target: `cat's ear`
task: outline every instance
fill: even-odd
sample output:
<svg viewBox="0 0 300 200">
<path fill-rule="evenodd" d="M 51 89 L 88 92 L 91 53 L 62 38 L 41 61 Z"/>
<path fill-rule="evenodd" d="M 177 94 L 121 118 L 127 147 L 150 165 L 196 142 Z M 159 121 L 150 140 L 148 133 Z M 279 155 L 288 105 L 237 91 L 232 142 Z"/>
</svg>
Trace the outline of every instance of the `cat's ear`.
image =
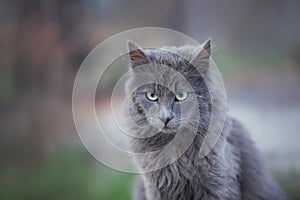
<svg viewBox="0 0 300 200">
<path fill-rule="evenodd" d="M 207 40 L 197 52 L 196 50 L 196 53 L 192 59 L 191 62 L 200 72 L 206 72 L 209 67 L 209 63 L 211 51 L 211 40 Z"/>
<path fill-rule="evenodd" d="M 131 67 L 133 68 L 140 65 L 147 64 L 151 61 L 149 60 L 148 56 L 145 53 L 143 49 L 133 42 L 129 40 L 128 42 L 128 46 L 129 52 L 131 63 Z"/>
</svg>

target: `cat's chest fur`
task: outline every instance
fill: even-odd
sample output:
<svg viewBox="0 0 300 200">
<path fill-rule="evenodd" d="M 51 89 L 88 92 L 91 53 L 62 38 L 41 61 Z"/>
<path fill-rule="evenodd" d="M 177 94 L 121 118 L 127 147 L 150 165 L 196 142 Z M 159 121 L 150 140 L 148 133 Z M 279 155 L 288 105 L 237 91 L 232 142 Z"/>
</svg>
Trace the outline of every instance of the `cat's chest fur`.
<svg viewBox="0 0 300 200">
<path fill-rule="evenodd" d="M 240 199 L 241 195 L 239 191 L 240 184 L 238 178 L 237 170 L 232 168 L 232 163 L 226 163 L 226 156 L 218 154 L 214 151 L 204 158 L 197 158 L 198 154 L 196 146 L 192 145 L 190 149 L 181 157 L 175 162 L 159 170 L 145 174 L 145 182 L 147 190 L 147 199 L 174 199 L 179 200 L 188 199 L 192 200 L 201 199 L 212 199 Z"/>
</svg>

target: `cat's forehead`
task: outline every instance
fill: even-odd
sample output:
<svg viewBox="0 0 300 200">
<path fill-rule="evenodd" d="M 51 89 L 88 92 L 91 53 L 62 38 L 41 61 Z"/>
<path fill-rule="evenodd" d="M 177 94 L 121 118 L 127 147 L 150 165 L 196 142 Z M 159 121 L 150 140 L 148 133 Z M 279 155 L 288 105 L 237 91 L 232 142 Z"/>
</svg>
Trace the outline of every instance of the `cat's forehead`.
<svg viewBox="0 0 300 200">
<path fill-rule="evenodd" d="M 183 54 L 180 54 L 180 52 L 173 50 L 172 52 L 171 50 L 162 48 L 163 49 L 151 49 L 147 51 L 147 54 L 150 60 L 155 63 L 165 65 L 177 70 L 184 70 L 184 66 L 186 67 L 190 65 L 189 60 L 190 59 L 187 55 Z"/>
<path fill-rule="evenodd" d="M 143 53 L 147 56 L 147 62 L 135 66 L 130 69 L 134 72 L 129 74 L 131 74 L 131 78 L 127 85 L 132 90 L 136 90 L 133 88 L 138 88 L 139 86 L 144 85 L 149 83 L 153 83 L 157 85 L 161 85 L 167 88 L 172 91 L 178 92 L 179 91 L 193 92 L 195 88 L 201 81 L 201 75 L 196 69 L 190 62 L 193 58 L 195 53 L 196 48 L 188 46 L 184 46 L 182 47 L 166 47 L 151 49 L 143 49 Z M 153 84 L 149 84 L 149 87 L 153 86 Z"/>
<path fill-rule="evenodd" d="M 179 72 L 168 66 L 162 65 L 155 65 L 151 66 L 144 67 L 148 69 L 141 70 L 141 72 L 136 72 L 134 76 L 133 76 L 135 85 L 143 85 L 144 90 L 152 90 L 157 91 L 155 90 L 166 91 L 171 91 L 175 92 L 182 91 L 193 91 L 190 81 Z"/>
</svg>

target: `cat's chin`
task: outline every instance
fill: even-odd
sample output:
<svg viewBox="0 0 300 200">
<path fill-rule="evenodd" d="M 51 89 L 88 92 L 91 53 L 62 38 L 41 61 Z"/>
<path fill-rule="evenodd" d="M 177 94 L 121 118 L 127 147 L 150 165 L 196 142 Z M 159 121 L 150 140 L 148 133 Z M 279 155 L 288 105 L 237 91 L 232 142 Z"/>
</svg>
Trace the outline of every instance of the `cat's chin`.
<svg viewBox="0 0 300 200">
<path fill-rule="evenodd" d="M 174 128 L 163 128 L 159 131 L 162 133 L 169 134 L 176 134 L 178 130 Z"/>
</svg>

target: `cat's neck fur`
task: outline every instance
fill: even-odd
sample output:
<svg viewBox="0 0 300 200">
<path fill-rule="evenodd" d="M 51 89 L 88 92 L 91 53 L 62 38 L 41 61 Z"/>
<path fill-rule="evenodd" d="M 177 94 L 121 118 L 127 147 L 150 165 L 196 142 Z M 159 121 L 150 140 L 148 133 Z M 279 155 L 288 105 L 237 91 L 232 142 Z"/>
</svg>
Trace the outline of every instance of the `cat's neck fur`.
<svg viewBox="0 0 300 200">
<path fill-rule="evenodd" d="M 230 128 L 230 119 L 228 119 L 223 132 L 215 146 L 209 154 L 203 158 L 200 157 L 200 148 L 203 141 L 203 137 L 200 133 L 195 137 L 194 141 L 184 154 L 173 163 L 161 169 L 151 172 L 144 173 L 143 176 L 144 183 L 148 191 L 148 199 L 199 199 L 207 194 L 211 195 L 228 197 L 228 193 L 220 194 L 220 190 L 216 190 L 215 187 L 223 188 L 228 182 L 222 179 L 231 173 L 230 177 L 236 177 L 231 181 L 238 182 L 235 172 L 227 170 L 230 166 L 226 166 L 226 159 L 233 155 L 229 154 L 225 156 L 224 152 L 228 145 L 226 139 L 223 135 L 227 135 Z M 155 156 L 152 158 L 148 158 L 144 160 L 139 159 L 138 163 L 141 168 L 149 163 L 149 159 L 159 161 Z M 227 189 L 234 191 L 235 187 L 232 187 Z M 238 196 L 240 195 L 236 191 L 233 195 Z M 145 143 L 145 149 L 147 149 L 148 144 Z M 214 173 L 212 177 L 211 171 Z"/>
</svg>

